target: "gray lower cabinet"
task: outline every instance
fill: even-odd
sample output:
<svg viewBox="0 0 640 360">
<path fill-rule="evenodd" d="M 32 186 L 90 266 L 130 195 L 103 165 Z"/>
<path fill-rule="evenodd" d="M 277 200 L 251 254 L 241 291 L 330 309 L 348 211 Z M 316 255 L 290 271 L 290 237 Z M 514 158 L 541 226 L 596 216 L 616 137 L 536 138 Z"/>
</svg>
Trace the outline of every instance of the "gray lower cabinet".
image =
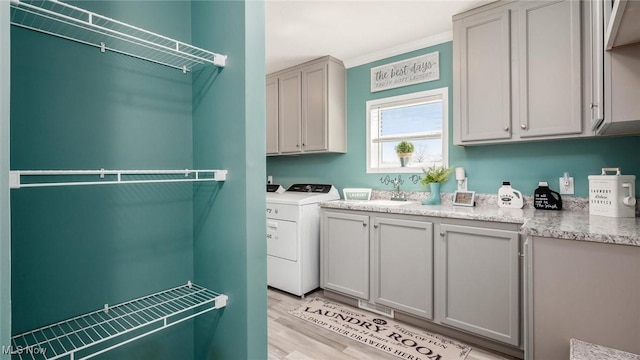
<svg viewBox="0 0 640 360">
<path fill-rule="evenodd" d="M 369 299 L 370 246 L 369 235 L 369 216 L 360 214 L 329 211 L 322 211 L 321 244 L 321 287 L 365 300 Z"/>
<path fill-rule="evenodd" d="M 519 270 L 519 237 L 516 230 L 505 230 L 486 227 L 448 224 L 441 224 L 439 235 L 435 247 L 436 277 L 438 284 L 436 291 L 436 321 L 457 328 L 518 347 L 520 341 Z"/>
<path fill-rule="evenodd" d="M 332 211 L 324 209 L 322 213 L 321 256 L 321 288 L 334 291 L 426 319 L 433 319 L 433 223 L 425 220 L 399 216 L 378 216 L 374 214 L 344 211 Z M 373 224 L 373 229 L 369 229 L 369 224 Z"/>
<path fill-rule="evenodd" d="M 373 274 L 372 278 L 373 300 L 376 304 L 384 305 L 422 318 L 433 319 L 433 223 L 426 221 L 420 221 L 381 217 L 375 217 L 373 221 L 374 225 L 373 240 Z"/>
<path fill-rule="evenodd" d="M 531 237 L 528 242 L 529 249 L 527 253 L 528 269 L 526 309 L 528 337 L 525 358 L 529 360 L 567 360 L 570 356 L 569 340 L 573 338 L 640 355 L 640 312 L 638 308 L 640 301 L 640 247 L 614 244 L 539 237 Z"/>
<path fill-rule="evenodd" d="M 404 314 L 470 333 L 511 346 L 519 347 L 521 343 L 520 304 L 520 241 L 517 224 L 494 223 L 485 221 L 463 220 L 323 208 L 321 232 L 321 288 L 392 309 Z"/>
</svg>

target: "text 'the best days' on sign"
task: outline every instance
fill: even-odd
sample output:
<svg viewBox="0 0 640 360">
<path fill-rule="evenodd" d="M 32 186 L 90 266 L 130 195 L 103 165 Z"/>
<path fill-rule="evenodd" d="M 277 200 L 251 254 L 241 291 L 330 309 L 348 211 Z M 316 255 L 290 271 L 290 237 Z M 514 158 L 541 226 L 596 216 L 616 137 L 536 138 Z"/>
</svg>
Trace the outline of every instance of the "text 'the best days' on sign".
<svg viewBox="0 0 640 360">
<path fill-rule="evenodd" d="M 374 92 L 401 87 L 431 81 L 439 79 L 439 52 L 434 52 L 428 54 L 376 67 L 371 69 L 371 92 Z"/>
</svg>

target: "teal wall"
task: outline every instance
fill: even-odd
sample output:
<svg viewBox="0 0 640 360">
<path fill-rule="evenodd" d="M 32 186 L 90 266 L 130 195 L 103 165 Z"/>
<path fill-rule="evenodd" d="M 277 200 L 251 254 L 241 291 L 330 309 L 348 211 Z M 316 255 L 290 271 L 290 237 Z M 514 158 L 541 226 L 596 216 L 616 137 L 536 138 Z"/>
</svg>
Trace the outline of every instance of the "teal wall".
<svg viewBox="0 0 640 360">
<path fill-rule="evenodd" d="M 10 216 L 10 196 L 8 179 L 9 169 L 9 144 L 10 112 L 9 108 L 10 78 L 10 45 L 9 2 L 3 1 L 0 4 L 0 349 L 10 344 L 11 326 L 11 250 L 10 245 L 11 241 Z M 10 355 L 0 353 L 0 360 L 10 360 Z"/>
<path fill-rule="evenodd" d="M 12 190 L 12 331 L 17 333 L 100 308 L 106 303 L 113 304 L 183 284 L 193 277 L 193 185 L 184 183 L 106 186 L 84 186 Z M 11 33 L 11 164 L 13 169 L 79 169 L 120 168 L 128 169 L 189 168 L 193 166 L 192 77 L 174 69 L 109 52 L 103 54 L 96 48 L 12 26 Z M 83 2 L 80 6 L 186 41 L 191 41 L 191 5 L 184 1 L 108 1 L 104 2 Z M 193 359 L 193 322 L 186 322 L 102 355 L 99 359 Z"/>
<path fill-rule="evenodd" d="M 274 176 L 274 182 L 287 186 L 297 182 L 311 182 L 332 183 L 341 190 L 345 187 L 368 187 L 381 190 L 392 190 L 392 185 L 383 185 L 379 179 L 387 175 L 393 178 L 399 174 L 366 174 L 365 154 L 366 144 L 366 118 L 365 105 L 368 100 L 449 86 L 449 130 L 452 124 L 452 42 L 435 46 L 348 69 L 347 78 L 348 153 L 344 154 L 326 154 L 267 157 L 267 174 Z M 503 180 L 510 180 L 513 186 L 526 194 L 532 194 L 539 181 L 548 181 L 552 189 L 558 189 L 558 179 L 566 170 L 575 178 L 576 196 L 588 196 L 588 175 L 599 173 L 602 167 L 621 167 L 624 174 L 634 174 L 640 178 L 640 162 L 636 155 L 640 138 L 636 136 L 609 138 L 597 138 L 469 147 L 449 146 L 449 165 L 455 167 L 465 167 L 469 181 L 469 188 L 480 193 L 496 193 Z M 370 68 L 428 53 L 440 51 L 440 80 L 374 93 L 370 93 Z M 402 189 L 415 191 L 426 190 L 418 184 L 413 184 L 408 177 L 412 174 L 400 174 L 404 182 Z M 443 186 L 443 192 L 455 191 L 455 181 L 451 178 Z M 453 132 L 449 131 L 449 140 L 451 145 Z"/>
<path fill-rule="evenodd" d="M 109 52 L 102 54 L 95 48 L 18 28 L 12 28 L 11 66 L 11 163 L 13 169 L 182 168 L 218 168 L 230 170 L 227 183 L 163 184 L 47 188 L 12 190 L 11 208 L 13 235 L 9 237 L 9 190 L 0 193 L 2 292 L 0 299 L 0 340 L 6 345 L 10 335 L 93 310 L 105 303 L 116 303 L 185 283 L 189 279 L 230 296 L 228 307 L 98 356 L 102 359 L 266 359 L 267 350 L 266 305 L 266 264 L 264 184 L 265 170 L 264 147 L 264 3 L 260 1 L 135 1 L 93 1 L 73 3 L 90 10 L 230 56 L 225 70 L 207 67 L 190 74 Z M 0 143 L 9 145 L 8 89 L 1 88 L 0 112 Z M 1 151 L 1 156 L 2 189 L 7 189 L 8 151 Z M 0 78 L 8 88 L 8 60 L 0 56 Z M 8 43 L 9 27 L 4 17 L 0 29 L 2 44 Z M 1 2 L 3 17 L 9 2 Z"/>
<path fill-rule="evenodd" d="M 195 187 L 194 212 L 195 217 L 194 236 L 195 278 L 197 282 L 229 295 L 229 303 L 223 312 L 197 318 L 195 330 L 195 359 L 267 359 L 266 292 L 266 229 L 264 188 L 265 168 L 264 150 L 265 146 L 264 29 L 264 3 L 260 1 L 233 1 L 211 2 L 193 2 L 193 41 L 195 45 L 214 49 L 229 56 L 228 65 L 221 71 L 204 71 L 194 75 L 193 93 L 194 149 L 194 166 L 201 168 L 224 168 L 229 170 L 228 181 L 216 187 Z"/>
</svg>

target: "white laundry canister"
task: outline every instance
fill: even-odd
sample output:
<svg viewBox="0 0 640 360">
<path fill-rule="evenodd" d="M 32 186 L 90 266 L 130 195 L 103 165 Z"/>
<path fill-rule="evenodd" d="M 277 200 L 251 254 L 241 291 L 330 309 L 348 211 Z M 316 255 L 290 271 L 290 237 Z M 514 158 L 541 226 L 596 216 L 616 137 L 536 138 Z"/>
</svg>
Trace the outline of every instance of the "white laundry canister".
<svg viewBox="0 0 640 360">
<path fill-rule="evenodd" d="M 635 197 L 635 175 L 621 175 L 620 168 L 603 168 L 601 175 L 589 175 L 589 214 L 611 217 L 635 217 L 636 200 Z M 615 171 L 616 175 L 607 175 L 607 172 L 612 172 Z"/>
</svg>

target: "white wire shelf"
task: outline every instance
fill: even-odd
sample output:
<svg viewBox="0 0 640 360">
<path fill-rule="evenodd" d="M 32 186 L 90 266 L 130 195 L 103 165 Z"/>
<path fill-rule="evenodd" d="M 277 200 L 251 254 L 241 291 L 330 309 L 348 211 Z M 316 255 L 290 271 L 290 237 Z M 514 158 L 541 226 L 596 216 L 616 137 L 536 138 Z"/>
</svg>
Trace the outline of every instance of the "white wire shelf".
<svg viewBox="0 0 640 360">
<path fill-rule="evenodd" d="M 225 307 L 228 299 L 226 295 L 217 293 L 189 282 L 187 284 L 113 306 L 106 305 L 102 309 L 24 333 L 12 337 L 12 359 L 25 360 L 51 360 L 66 357 L 70 359 L 87 359 L 200 315 L 215 309 Z M 96 345 L 123 336 L 123 340 L 105 348 L 91 349 Z M 136 336 L 128 339 L 124 334 L 135 332 Z"/>
<path fill-rule="evenodd" d="M 10 188 L 14 189 L 34 187 L 70 186 L 89 185 L 126 184 L 161 183 L 188 182 L 212 182 L 225 181 L 228 173 L 228 170 L 221 170 L 201 169 L 197 170 L 191 169 L 169 170 L 109 170 L 101 169 L 99 170 L 16 170 L 10 171 Z M 23 177 L 31 177 L 33 181 L 23 182 Z M 52 178 L 61 178 L 65 181 L 51 181 Z"/>
<path fill-rule="evenodd" d="M 191 71 L 195 66 L 211 64 L 220 67 L 225 67 L 227 56 L 219 54 L 155 33 L 56 0 L 35 0 L 31 1 L 11 0 L 11 24 L 21 27 L 100 48 L 102 52 L 108 50 L 179 69 L 185 72 Z"/>
</svg>

